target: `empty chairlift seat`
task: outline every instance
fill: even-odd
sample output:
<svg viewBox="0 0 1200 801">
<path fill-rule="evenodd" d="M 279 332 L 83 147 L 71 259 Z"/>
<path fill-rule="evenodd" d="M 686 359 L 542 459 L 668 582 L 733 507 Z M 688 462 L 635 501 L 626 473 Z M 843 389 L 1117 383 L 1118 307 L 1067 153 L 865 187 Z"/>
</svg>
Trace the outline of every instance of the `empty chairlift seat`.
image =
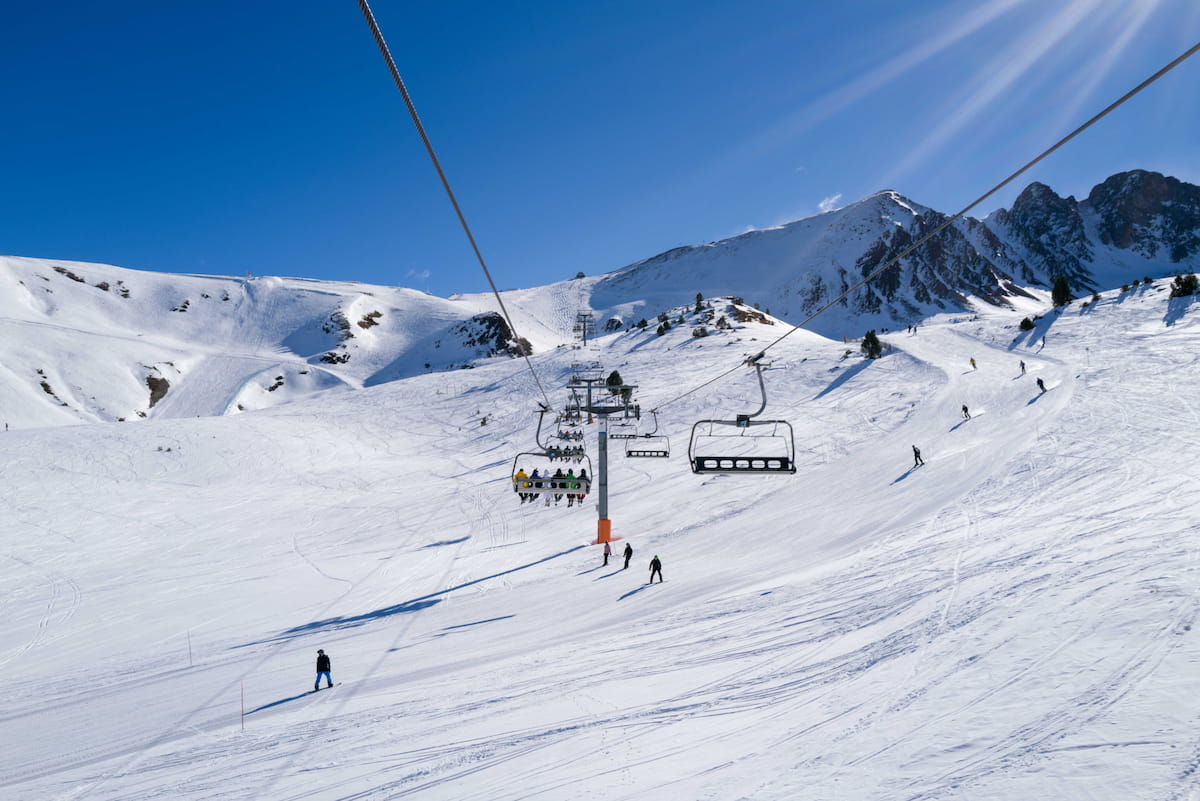
<svg viewBox="0 0 1200 801">
<path fill-rule="evenodd" d="M 694 424 L 689 445 L 689 459 L 693 473 L 701 474 L 771 474 L 792 473 L 796 471 L 793 429 L 786 420 L 752 420 L 741 414 L 736 420 L 703 420 Z"/>
</svg>

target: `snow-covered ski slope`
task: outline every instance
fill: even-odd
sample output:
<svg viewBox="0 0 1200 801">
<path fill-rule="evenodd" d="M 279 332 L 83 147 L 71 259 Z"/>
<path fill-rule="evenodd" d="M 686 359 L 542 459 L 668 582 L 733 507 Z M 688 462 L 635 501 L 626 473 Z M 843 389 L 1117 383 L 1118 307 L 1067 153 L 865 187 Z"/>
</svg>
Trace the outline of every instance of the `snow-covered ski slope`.
<svg viewBox="0 0 1200 801">
<path fill-rule="evenodd" d="M 13 430 L 0 436 L 3 639 L 0 643 L 0 797 L 8 799 L 487 799 L 1113 799 L 1200 798 L 1200 533 L 1196 471 L 1200 451 L 1199 309 L 1193 299 L 1169 300 L 1161 282 L 1046 315 L 1031 333 L 1015 326 L 1030 309 L 932 318 L 916 332 L 883 335 L 895 350 L 869 364 L 843 344 L 800 332 L 769 352 L 767 416 L 793 422 L 800 465 L 796 476 L 702 477 L 688 472 L 684 455 L 692 421 L 757 409 L 758 387 L 749 369 L 668 404 L 780 334 L 779 327 L 749 323 L 730 333 L 693 340 L 687 328 L 605 336 L 592 351 L 556 349 L 533 358 L 557 405 L 572 361 L 594 358 L 638 386 L 643 409 L 665 404 L 659 418 L 674 451 L 670 460 L 612 458 L 613 533 L 635 548 L 630 571 L 600 563 L 593 498 L 582 509 L 519 505 L 507 480 L 515 453 L 532 447 L 537 391 L 519 359 L 332 394 L 235 416 Z M 337 687 L 310 695 L 317 647 L 331 655 Z M 652 555 L 663 560 L 666 584 L 645 586 Z M 927 465 L 912 469 L 911 445 L 921 447 Z"/>
</svg>

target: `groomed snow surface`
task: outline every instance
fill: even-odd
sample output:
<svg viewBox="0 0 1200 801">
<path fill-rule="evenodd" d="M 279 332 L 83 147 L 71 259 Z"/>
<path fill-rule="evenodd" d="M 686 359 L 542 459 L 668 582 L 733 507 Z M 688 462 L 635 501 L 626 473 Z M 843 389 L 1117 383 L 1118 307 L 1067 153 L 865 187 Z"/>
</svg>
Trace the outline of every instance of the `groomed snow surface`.
<svg viewBox="0 0 1200 801">
<path fill-rule="evenodd" d="M 936 318 L 882 338 L 894 348 L 879 362 L 862 362 L 855 347 L 799 333 L 770 351 L 768 416 L 793 423 L 800 470 L 793 476 L 694 476 L 686 465 L 687 436 L 694 421 L 756 410 L 759 389 L 749 369 L 676 400 L 780 334 L 780 326 L 754 325 L 698 340 L 681 328 L 606 336 L 591 350 L 553 349 L 532 360 L 557 406 L 573 360 L 595 359 L 638 386 L 643 410 L 659 406 L 672 458 L 627 460 L 614 440 L 610 484 L 615 552 L 632 543 L 633 565 L 601 564 L 594 495 L 581 509 L 519 504 L 508 480 L 516 453 L 533 448 L 538 392 L 520 359 L 324 395 L 245 415 L 23 429 L 0 434 L 3 640 L 0 644 L 0 797 L 7 799 L 480 799 L 907 799 L 1200 799 L 1200 640 L 1195 629 L 1200 601 L 1200 377 L 1194 300 L 1169 300 L 1161 282 L 1046 315 L 1030 333 L 1015 327 L 1025 311 Z M 336 687 L 311 694 L 317 648 L 331 655 Z M 659 554 L 667 583 L 646 586 L 648 560 Z M 915 443 L 927 465 L 912 468 Z"/>
</svg>

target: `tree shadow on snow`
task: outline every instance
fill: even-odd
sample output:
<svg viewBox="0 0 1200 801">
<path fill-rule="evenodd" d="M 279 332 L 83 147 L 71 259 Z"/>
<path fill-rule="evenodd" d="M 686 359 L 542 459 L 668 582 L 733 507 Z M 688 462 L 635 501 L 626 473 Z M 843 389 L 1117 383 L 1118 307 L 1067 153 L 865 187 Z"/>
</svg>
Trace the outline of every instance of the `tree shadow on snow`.
<svg viewBox="0 0 1200 801">
<path fill-rule="evenodd" d="M 361 614 L 335 617 L 303 624 L 286 630 L 277 636 L 234 646 L 236 648 L 285 641 L 315 633 L 322 633 L 358 627 L 371 621 L 422 610 L 441 602 L 445 596 L 452 592 L 476 585 L 550 561 L 587 547 L 582 544 L 535 561 L 396 604 Z"/>
<path fill-rule="evenodd" d="M 871 363 L 870 360 L 865 359 L 860 362 L 845 370 L 824 389 L 813 398 L 819 399 L 835 390 L 850 380 L 863 370 L 867 369 Z"/>
<path fill-rule="evenodd" d="M 1185 313 L 1197 297 L 1193 295 L 1168 299 L 1168 306 L 1163 321 L 1166 326 L 1173 326 Z"/>
</svg>

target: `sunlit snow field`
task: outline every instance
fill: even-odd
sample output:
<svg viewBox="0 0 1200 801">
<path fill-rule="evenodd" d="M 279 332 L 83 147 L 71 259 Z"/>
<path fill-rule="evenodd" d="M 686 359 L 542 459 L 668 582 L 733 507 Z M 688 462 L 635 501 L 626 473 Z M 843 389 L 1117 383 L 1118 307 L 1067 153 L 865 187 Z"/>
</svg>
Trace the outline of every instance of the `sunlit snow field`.
<svg viewBox="0 0 1200 801">
<path fill-rule="evenodd" d="M 556 405 L 575 360 L 619 370 L 671 439 L 671 459 L 626 459 L 612 442 L 609 501 L 614 535 L 635 549 L 630 570 L 600 564 L 594 495 L 581 509 L 519 504 L 508 480 L 516 453 L 533 448 L 539 393 L 521 360 L 495 359 L 476 369 L 430 374 L 238 415 L 11 430 L 0 437 L 3 638 L 0 642 L 0 797 L 15 799 L 540 799 L 1113 799 L 1200 799 L 1200 642 L 1194 629 L 1199 607 L 1200 312 L 1192 299 L 1168 300 L 1164 281 L 1046 315 L 1031 333 L 1016 329 L 1026 310 L 945 316 L 881 337 L 894 348 L 878 362 L 861 361 L 856 346 L 802 332 L 769 351 L 767 416 L 794 425 L 799 471 L 793 476 L 696 476 L 687 469 L 687 437 L 695 420 L 753 412 L 761 402 L 749 368 L 680 400 L 678 395 L 737 363 L 783 332 L 751 323 L 734 334 L 691 339 L 688 329 L 609 335 L 587 350 L 545 349 L 532 360 Z M 336 688 L 311 694 L 316 649 L 331 654 Z M 646 586 L 648 560 L 660 556 L 667 583 Z M 912 444 L 928 463 L 913 470 Z"/>
</svg>

